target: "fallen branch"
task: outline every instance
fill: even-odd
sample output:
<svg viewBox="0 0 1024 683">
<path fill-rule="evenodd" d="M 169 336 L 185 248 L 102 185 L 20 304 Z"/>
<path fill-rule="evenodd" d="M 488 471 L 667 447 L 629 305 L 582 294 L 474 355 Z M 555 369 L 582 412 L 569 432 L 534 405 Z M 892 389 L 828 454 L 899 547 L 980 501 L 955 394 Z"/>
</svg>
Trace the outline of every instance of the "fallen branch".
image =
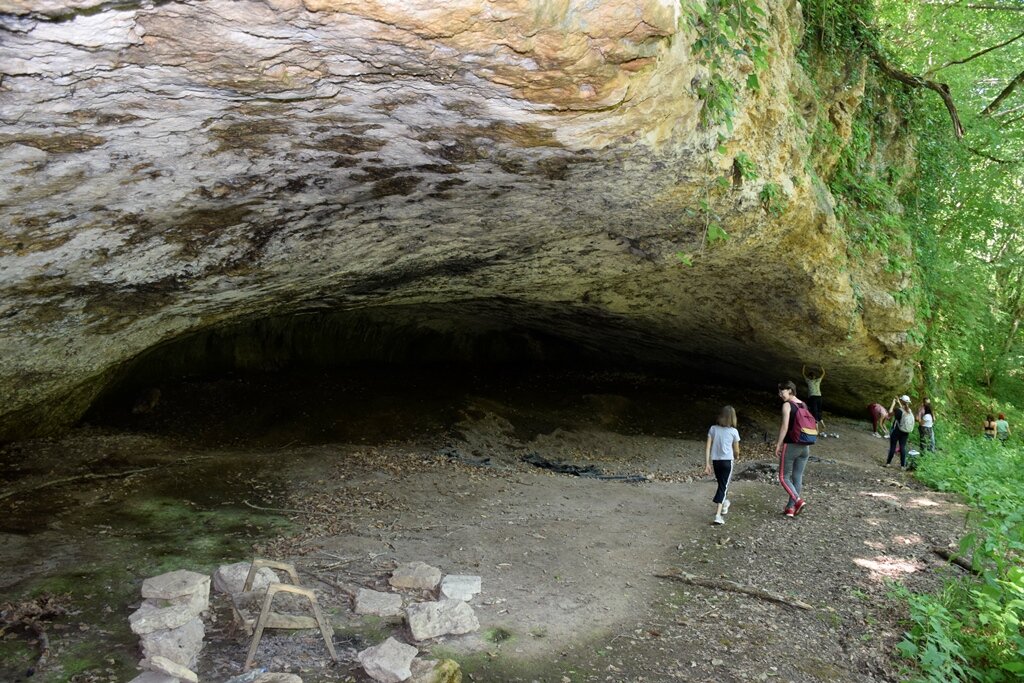
<svg viewBox="0 0 1024 683">
<path fill-rule="evenodd" d="M 349 598 L 354 599 L 356 592 L 341 585 L 336 582 L 313 572 L 303 569 L 300 572 L 311 577 L 320 582 L 337 590 L 342 593 L 346 594 Z"/>
<path fill-rule="evenodd" d="M 799 600 L 752 586 L 745 586 L 730 580 L 702 577 L 683 572 L 674 572 L 665 574 L 654 574 L 655 577 L 675 580 L 686 584 L 739 593 L 760 599 L 790 606 L 805 610 L 814 610 L 813 606 Z"/>
<path fill-rule="evenodd" d="M 114 473 L 102 474 L 97 474 L 93 473 L 80 475 L 53 480 L 34 486 L 17 490 L 13 490 L 0 494 L 0 501 L 12 496 L 28 493 L 50 487 L 73 482 L 127 477 L 136 474 L 185 463 L 188 460 L 184 460 L 174 463 L 142 468 Z"/>
<path fill-rule="evenodd" d="M 40 671 L 46 664 L 50 650 L 50 646 L 48 637 L 44 628 L 38 621 L 31 621 L 26 624 L 27 628 L 35 634 L 39 649 L 39 656 L 34 666 L 28 670 L 29 675 L 33 675 L 36 672 Z"/>
<path fill-rule="evenodd" d="M 286 514 L 315 515 L 323 513 L 293 509 L 289 509 L 277 508 L 258 506 L 250 503 L 246 500 L 242 500 L 243 504 L 250 508 L 261 511 L 272 512 Z"/>
<path fill-rule="evenodd" d="M 932 552 L 946 560 L 962 568 L 975 574 L 981 573 L 974 569 L 970 562 L 946 548 L 939 546 L 933 546 L 931 549 Z"/>
</svg>

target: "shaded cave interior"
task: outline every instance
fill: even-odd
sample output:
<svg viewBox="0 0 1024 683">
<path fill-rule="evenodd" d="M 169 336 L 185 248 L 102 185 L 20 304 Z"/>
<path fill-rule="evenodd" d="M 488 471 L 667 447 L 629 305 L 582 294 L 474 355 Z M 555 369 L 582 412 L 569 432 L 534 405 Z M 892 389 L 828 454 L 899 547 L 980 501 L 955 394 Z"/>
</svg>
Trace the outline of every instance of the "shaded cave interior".
<svg viewBox="0 0 1024 683">
<path fill-rule="evenodd" d="M 302 443 L 391 443 L 404 440 L 445 440 L 458 432 L 459 424 L 494 413 L 509 421 L 518 440 L 561 429 L 600 427 L 625 434 L 701 437 L 722 403 L 707 397 L 707 386 L 721 387 L 712 394 L 763 398 L 765 406 L 775 405 L 772 380 L 737 382 L 743 370 L 715 356 L 689 353 L 659 342 L 641 330 L 558 310 L 530 311 L 512 302 L 477 302 L 401 305 L 345 311 L 315 310 L 233 322 L 173 339 L 143 352 L 116 370 L 80 422 L 92 426 L 153 432 L 208 445 L 233 443 L 269 446 Z"/>
</svg>

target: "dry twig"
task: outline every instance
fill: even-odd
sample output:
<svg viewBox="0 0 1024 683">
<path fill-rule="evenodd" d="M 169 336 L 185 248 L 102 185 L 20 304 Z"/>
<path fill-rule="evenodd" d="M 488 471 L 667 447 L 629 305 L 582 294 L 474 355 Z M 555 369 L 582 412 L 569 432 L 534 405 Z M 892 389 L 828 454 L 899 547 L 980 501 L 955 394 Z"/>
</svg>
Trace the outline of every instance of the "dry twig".
<svg viewBox="0 0 1024 683">
<path fill-rule="evenodd" d="M 697 576 L 684 572 L 673 572 L 664 574 L 654 574 L 655 577 L 679 581 L 686 584 L 739 593 L 760 599 L 799 608 L 805 610 L 814 610 L 813 606 L 799 600 L 752 586 L 745 586 L 730 580 Z"/>
</svg>

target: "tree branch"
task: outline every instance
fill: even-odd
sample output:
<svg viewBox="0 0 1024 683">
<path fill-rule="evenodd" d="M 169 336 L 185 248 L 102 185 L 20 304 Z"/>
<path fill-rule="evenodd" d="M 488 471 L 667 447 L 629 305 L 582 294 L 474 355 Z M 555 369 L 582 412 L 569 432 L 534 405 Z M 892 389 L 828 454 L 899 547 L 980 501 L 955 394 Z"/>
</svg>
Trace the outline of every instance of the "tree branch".
<svg viewBox="0 0 1024 683">
<path fill-rule="evenodd" d="M 1005 11 L 1020 12 L 1024 11 L 1024 7 L 1001 5 L 971 4 L 962 4 L 959 2 L 946 2 L 930 1 L 922 4 L 933 6 L 938 6 L 948 8 L 958 7 L 963 9 L 967 9 L 985 11 Z"/>
<path fill-rule="evenodd" d="M 1024 161 L 1024 159 L 1005 159 L 993 156 L 986 152 L 970 146 L 966 146 L 966 148 L 970 153 L 990 161 L 1001 164 L 1015 164 Z"/>
<path fill-rule="evenodd" d="M 948 85 L 927 79 L 898 69 L 889 64 L 876 49 L 872 55 L 874 62 L 884 74 L 898 81 L 916 88 L 926 88 L 937 92 L 943 100 L 953 123 L 954 134 L 957 139 L 963 139 L 964 129 L 960 119 Z"/>
<path fill-rule="evenodd" d="M 991 103 L 982 110 L 981 115 L 991 115 L 996 108 L 1024 81 L 1024 71 L 1022 71 L 1007 85 Z"/>
<path fill-rule="evenodd" d="M 948 67 L 954 65 L 964 64 L 988 53 L 1012 43 L 1024 36 L 1024 30 L 1021 33 L 1003 42 L 981 50 L 963 59 L 950 61 L 938 67 L 927 72 L 931 74 Z"/>
</svg>

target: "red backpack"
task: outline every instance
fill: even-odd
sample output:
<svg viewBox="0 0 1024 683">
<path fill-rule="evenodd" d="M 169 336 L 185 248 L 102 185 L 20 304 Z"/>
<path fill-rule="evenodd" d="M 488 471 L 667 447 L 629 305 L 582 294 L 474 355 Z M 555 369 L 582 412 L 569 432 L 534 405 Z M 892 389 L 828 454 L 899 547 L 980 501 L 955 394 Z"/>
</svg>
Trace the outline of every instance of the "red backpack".
<svg viewBox="0 0 1024 683">
<path fill-rule="evenodd" d="M 817 436 L 817 421 L 808 409 L 805 403 L 794 401 L 790 402 L 793 413 L 791 416 L 790 427 L 787 437 L 787 441 L 794 444 L 803 445 L 815 444 Z"/>
</svg>

